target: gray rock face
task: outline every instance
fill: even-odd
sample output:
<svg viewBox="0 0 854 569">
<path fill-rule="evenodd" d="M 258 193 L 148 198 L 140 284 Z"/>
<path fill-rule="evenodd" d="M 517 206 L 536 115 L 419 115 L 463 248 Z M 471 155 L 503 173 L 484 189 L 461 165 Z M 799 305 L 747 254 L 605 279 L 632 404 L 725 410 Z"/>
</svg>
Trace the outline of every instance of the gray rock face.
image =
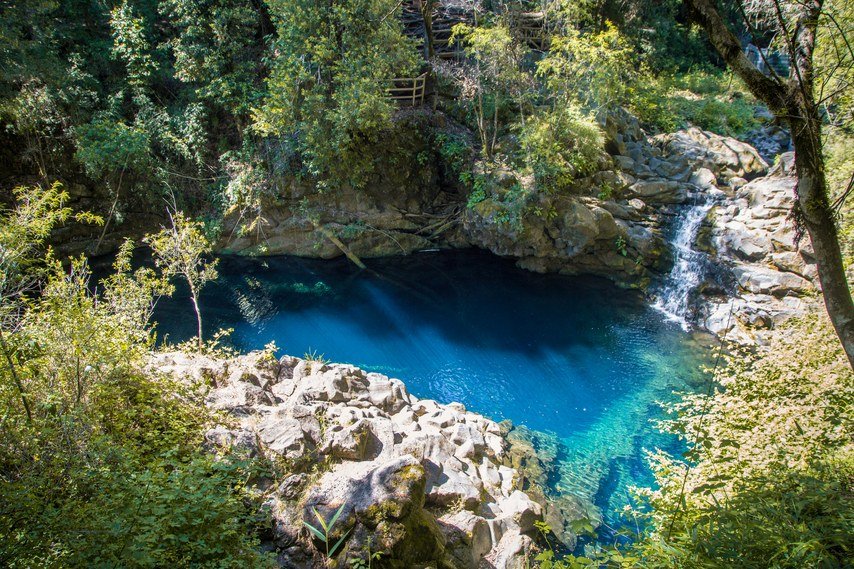
<svg viewBox="0 0 854 569">
<path fill-rule="evenodd" d="M 401 381 L 346 365 L 301 360 L 288 356 L 277 360 L 258 352 L 225 360 L 177 353 L 154 354 L 149 366 L 161 372 L 210 384 L 209 405 L 233 415 L 233 424 L 211 430 L 206 437 L 214 449 L 230 446 L 252 454 L 288 461 L 290 473 L 264 486 L 268 509 L 272 513 L 276 546 L 281 567 L 310 567 L 321 558 L 322 542 L 313 542 L 302 521 L 316 525 L 315 509 L 326 521 L 343 505 L 334 538 L 348 532 L 341 555 L 357 556 L 369 537 L 376 548 L 389 552 L 386 561 L 393 567 L 433 566 L 478 568 L 483 562 L 497 568 L 520 567 L 535 531 L 534 522 L 543 518 L 542 506 L 516 488 L 517 471 L 504 465 L 507 448 L 499 425 L 456 404 L 444 405 L 410 395 Z"/>
<path fill-rule="evenodd" d="M 721 136 L 693 127 L 676 133 L 657 136 L 655 140 L 665 154 L 674 157 L 679 157 L 691 164 L 692 169 L 705 168 L 714 173 L 717 177 L 725 182 L 736 177 L 749 179 L 766 174 L 768 165 L 753 147 L 733 138 Z"/>
<path fill-rule="evenodd" d="M 673 180 L 658 179 L 641 180 L 628 188 L 628 195 L 634 198 L 639 198 L 648 203 L 660 203 L 664 204 L 683 203 L 686 199 L 686 192 L 683 186 L 679 183 Z"/>
<path fill-rule="evenodd" d="M 771 328 L 802 311 L 804 307 L 801 297 L 817 288 L 817 272 L 810 245 L 806 239 L 796 246 L 792 224 L 788 217 L 795 200 L 794 193 L 796 181 L 785 167 L 791 161 L 789 156 L 784 154 L 779 161 L 780 166 L 771 174 L 754 180 L 741 187 L 713 210 L 711 234 L 718 262 L 730 267 L 738 290 L 728 298 L 711 298 L 703 324 L 709 330 L 720 335 L 726 334 L 728 339 L 746 343 L 756 342 L 763 329 Z"/>
<path fill-rule="evenodd" d="M 784 272 L 764 267 L 737 265 L 734 271 L 740 287 L 745 290 L 755 294 L 769 294 L 776 297 L 781 297 L 792 295 L 798 296 L 812 289 L 811 283 L 802 277 L 789 272 Z"/>
<path fill-rule="evenodd" d="M 517 258 L 520 267 L 538 272 L 559 272 L 565 274 L 595 274 L 607 276 L 619 283 L 631 286 L 642 285 L 649 277 L 649 269 L 657 263 L 663 243 L 658 233 L 637 209 L 643 202 L 637 199 L 607 202 L 593 198 L 567 196 L 543 197 L 538 204 L 532 204 L 532 209 L 545 213 L 519 216 L 515 222 L 507 222 L 505 209 L 497 201 L 485 200 L 464 213 L 463 230 L 470 242 L 499 255 Z"/>
</svg>

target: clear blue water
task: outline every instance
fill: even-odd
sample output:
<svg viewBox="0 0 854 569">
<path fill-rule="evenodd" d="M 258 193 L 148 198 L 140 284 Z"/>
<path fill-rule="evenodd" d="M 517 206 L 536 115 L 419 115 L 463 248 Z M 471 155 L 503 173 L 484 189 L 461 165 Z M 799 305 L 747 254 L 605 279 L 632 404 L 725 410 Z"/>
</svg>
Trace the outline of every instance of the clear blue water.
<svg viewBox="0 0 854 569">
<path fill-rule="evenodd" d="M 274 340 L 282 352 L 300 356 L 309 351 L 402 379 L 414 395 L 447 403 L 455 401 L 496 420 L 506 420 L 552 434 L 556 462 L 551 491 L 581 495 L 609 514 L 625 502 L 627 485 L 652 483 L 642 450 L 660 447 L 675 449 L 676 442 L 657 433 L 650 420 L 660 414 L 658 402 L 672 398 L 672 391 L 691 389 L 698 381 L 703 352 L 678 325 L 667 321 L 635 292 L 622 290 L 603 280 L 536 274 L 517 269 L 512 262 L 478 251 L 455 251 L 367 261 L 371 271 L 360 271 L 345 260 L 322 261 L 283 257 L 256 259 L 222 257 L 219 280 L 203 290 L 202 307 L 208 334 L 219 328 L 234 328 L 232 342 L 242 350 L 257 349 Z M 195 334 L 195 325 L 187 295 L 180 293 L 158 307 L 158 332 L 177 342 Z"/>
</svg>

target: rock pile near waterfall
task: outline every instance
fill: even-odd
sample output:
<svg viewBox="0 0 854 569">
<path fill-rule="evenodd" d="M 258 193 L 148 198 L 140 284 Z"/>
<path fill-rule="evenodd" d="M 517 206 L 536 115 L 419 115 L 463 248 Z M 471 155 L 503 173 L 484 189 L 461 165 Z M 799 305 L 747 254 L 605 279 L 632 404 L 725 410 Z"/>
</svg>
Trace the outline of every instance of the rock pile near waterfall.
<svg viewBox="0 0 854 569">
<path fill-rule="evenodd" d="M 765 177 L 758 178 L 732 192 L 712 212 L 708 220 L 710 252 L 722 268 L 729 271 L 734 282 L 734 291 L 722 290 L 713 284 L 705 296 L 707 307 L 703 325 L 711 331 L 737 341 L 752 342 L 761 338 L 761 332 L 803 312 L 805 308 L 803 298 L 815 292 L 818 282 L 816 265 L 808 238 L 796 242 L 794 225 L 789 215 L 794 205 L 796 180 L 792 170 L 793 154 L 788 153 L 781 156 L 776 167 Z"/>
<path fill-rule="evenodd" d="M 401 381 L 350 366 L 309 361 L 287 356 L 277 359 L 262 351 L 227 359 L 173 352 L 153 355 L 150 366 L 155 371 L 209 384 L 208 405 L 226 414 L 223 423 L 205 436 L 212 449 L 228 447 L 277 463 L 287 474 L 258 484 L 273 523 L 266 545 L 277 552 L 280 567 L 306 568 L 320 566 L 323 548 L 304 527 L 303 521 L 317 525 L 314 510 L 327 520 L 343 505 L 341 515 L 333 530 L 335 540 L 346 535 L 339 559 L 361 557 L 369 538 L 374 551 L 383 551 L 387 567 L 521 568 L 535 532 L 534 522 L 542 519 L 543 507 L 517 488 L 519 473 L 512 467 L 508 444 L 499 425 L 456 404 L 443 405 L 410 395 Z"/>
<path fill-rule="evenodd" d="M 707 215 L 693 241 L 687 245 L 704 257 L 698 260 L 691 280 L 697 282 L 696 290 L 682 298 L 683 303 L 693 303 L 694 323 L 730 340 L 749 343 L 761 340 L 762 330 L 770 328 L 804 311 L 803 297 L 812 293 L 818 284 L 815 263 L 807 238 L 796 244 L 793 222 L 788 218 L 795 201 L 795 179 L 791 152 L 779 156 L 771 169 L 755 148 L 736 139 L 692 128 L 654 137 L 646 144 L 635 134 L 631 138 L 640 140 L 624 148 L 629 155 L 613 157 L 630 175 L 647 176 L 645 181 L 674 203 L 689 201 L 697 205 L 688 211 L 708 211 Z M 616 125 L 633 133 L 636 128 L 624 122 Z M 670 222 L 679 225 L 678 219 Z"/>
</svg>

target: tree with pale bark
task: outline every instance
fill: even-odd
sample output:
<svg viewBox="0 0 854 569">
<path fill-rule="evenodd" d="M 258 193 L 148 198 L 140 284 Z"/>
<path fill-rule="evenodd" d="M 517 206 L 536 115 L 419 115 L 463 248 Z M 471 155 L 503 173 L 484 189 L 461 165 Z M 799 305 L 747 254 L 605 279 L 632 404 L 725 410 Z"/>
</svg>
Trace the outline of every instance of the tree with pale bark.
<svg viewBox="0 0 854 569">
<path fill-rule="evenodd" d="M 211 245 L 203 232 L 200 224 L 186 218 L 181 211 L 170 215 L 171 225 L 146 239 L 153 252 L 155 264 L 163 271 L 165 276 L 169 278 L 177 276 L 183 278 L 187 283 L 197 321 L 197 346 L 200 353 L 203 348 L 203 328 L 199 297 L 202 287 L 219 276 L 216 267 L 218 260 L 206 259 L 211 251 Z"/>
</svg>

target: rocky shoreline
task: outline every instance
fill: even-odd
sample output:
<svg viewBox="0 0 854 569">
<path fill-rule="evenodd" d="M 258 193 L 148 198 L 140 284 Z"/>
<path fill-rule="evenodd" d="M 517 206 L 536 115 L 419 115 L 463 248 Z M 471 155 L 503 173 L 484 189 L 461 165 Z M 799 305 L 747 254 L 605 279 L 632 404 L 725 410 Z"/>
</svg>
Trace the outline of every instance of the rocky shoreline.
<svg viewBox="0 0 854 569">
<path fill-rule="evenodd" d="M 795 201 L 792 153 L 777 154 L 772 168 L 751 144 L 693 128 L 650 138 L 632 115 L 619 111 L 601 120 L 606 142 L 598 173 L 577 181 L 570 192 L 554 195 L 522 191 L 534 183 L 513 171 L 492 172 L 495 182 L 478 202 L 467 202 L 463 189 L 445 186 L 437 174 L 385 179 L 363 194 L 352 192 L 337 197 L 310 196 L 295 185 L 282 189 L 279 200 L 265 206 L 257 233 L 243 236 L 237 231 L 238 217 L 227 220 L 221 251 L 249 255 L 293 254 L 300 256 L 330 258 L 343 253 L 326 235 L 330 232 L 357 256 L 366 258 L 409 254 L 424 249 L 476 247 L 516 260 L 518 266 L 537 272 L 604 276 L 621 286 L 643 289 L 653 300 L 675 260 L 668 237 L 690 203 L 713 204 L 692 247 L 706 255 L 701 282 L 688 299 L 687 320 L 694 326 L 741 343 L 756 343 L 765 331 L 804 311 L 801 299 L 816 292 L 816 270 L 807 240 L 797 244 L 788 214 Z M 771 129 L 767 145 L 757 133 L 753 140 L 768 153 L 768 148 L 785 149 L 779 129 Z M 307 200 L 312 214 L 305 214 Z"/>
<path fill-rule="evenodd" d="M 438 132 L 466 136 L 462 128 L 440 112 L 425 110 L 401 112 L 396 146 L 408 153 L 428 157 L 420 163 L 410 161 L 383 172 L 365 189 L 322 192 L 288 178 L 266 180 L 270 188 L 251 225 L 246 212 L 234 211 L 224 219 L 217 252 L 253 256 L 282 255 L 328 258 L 344 255 L 341 245 L 358 258 L 397 256 L 431 249 L 478 248 L 515 260 L 519 267 L 536 272 L 604 276 L 620 286 L 641 289 L 653 303 L 674 262 L 674 246 L 668 239 L 691 204 L 705 202 L 713 204 L 692 246 L 706 255 L 701 281 L 689 298 L 686 319 L 692 326 L 741 343 L 761 343 L 765 331 L 804 311 L 802 300 L 816 294 L 818 282 L 808 239 L 796 245 L 789 213 L 793 205 L 795 180 L 786 132 L 771 123 L 750 137 L 752 144 L 693 128 L 655 136 L 647 135 L 636 118 L 621 110 L 600 119 L 605 141 L 597 173 L 577 180 L 568 191 L 550 195 L 535 191 L 532 178 L 502 168 L 490 173 L 491 183 L 477 200 L 447 169 L 431 137 Z M 97 241 L 99 254 L 115 249 L 127 233 L 142 233 L 155 228 L 158 222 L 134 216 L 135 224 L 108 227 Z M 81 226 L 72 224 L 56 235 L 63 253 L 93 252 L 97 243 L 80 235 Z M 84 210 L 88 201 L 73 192 L 74 200 Z"/>
<path fill-rule="evenodd" d="M 384 551 L 384 566 L 407 568 L 420 567 L 522 569 L 536 537 L 535 522 L 547 518 L 560 538 L 572 547 L 574 536 L 560 528 L 569 527 L 573 513 L 548 502 L 524 466 L 536 463 L 530 443 L 508 434 L 508 427 L 471 412 L 459 403 L 442 404 L 410 395 L 402 381 L 343 364 L 332 364 L 263 352 L 221 357 L 172 352 L 152 354 L 149 366 L 153 371 L 209 386 L 206 404 L 224 415 L 222 424 L 206 433 L 207 443 L 212 450 L 229 449 L 276 463 L 284 474 L 255 483 L 272 524 L 263 546 L 276 554 L 280 568 L 306 568 L 324 566 L 323 546 L 305 528 L 303 522 L 315 523 L 315 510 L 327 520 L 343 505 L 342 513 L 333 530 L 335 541 L 346 534 L 338 559 L 362 557 L 369 539 L 374 551 Z"/>
</svg>

